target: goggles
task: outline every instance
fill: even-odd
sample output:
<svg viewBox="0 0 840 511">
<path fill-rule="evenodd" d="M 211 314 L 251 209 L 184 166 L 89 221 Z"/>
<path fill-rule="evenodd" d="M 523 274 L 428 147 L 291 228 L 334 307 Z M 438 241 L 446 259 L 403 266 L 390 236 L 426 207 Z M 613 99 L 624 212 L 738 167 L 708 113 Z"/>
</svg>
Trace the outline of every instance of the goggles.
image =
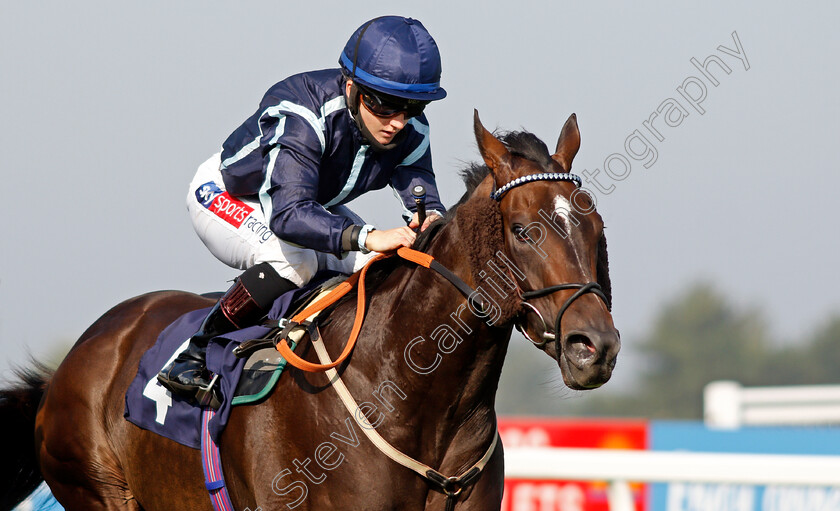
<svg viewBox="0 0 840 511">
<path fill-rule="evenodd" d="M 393 117 L 401 113 L 405 113 L 406 118 L 412 118 L 420 115 L 429 101 L 398 98 L 393 96 L 386 96 L 362 87 L 358 87 L 361 94 L 361 99 L 366 108 L 372 113 L 378 117 L 387 118 Z"/>
</svg>

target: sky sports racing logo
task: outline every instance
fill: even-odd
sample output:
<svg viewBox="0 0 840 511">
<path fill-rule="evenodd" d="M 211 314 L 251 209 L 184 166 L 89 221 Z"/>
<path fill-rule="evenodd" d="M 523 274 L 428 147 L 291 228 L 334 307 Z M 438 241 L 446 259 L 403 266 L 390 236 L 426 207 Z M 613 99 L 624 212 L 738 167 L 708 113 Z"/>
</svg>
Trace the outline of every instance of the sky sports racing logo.
<svg viewBox="0 0 840 511">
<path fill-rule="evenodd" d="M 248 216 L 253 212 L 253 208 L 234 198 L 217 186 L 216 183 L 211 181 L 200 186 L 195 192 L 197 201 L 203 206 L 234 227 L 239 228 Z"/>
<path fill-rule="evenodd" d="M 198 187 L 195 192 L 197 201 L 202 204 L 202 206 L 209 209 L 212 202 L 217 196 L 222 194 L 223 190 L 216 185 L 212 180 Z"/>
</svg>

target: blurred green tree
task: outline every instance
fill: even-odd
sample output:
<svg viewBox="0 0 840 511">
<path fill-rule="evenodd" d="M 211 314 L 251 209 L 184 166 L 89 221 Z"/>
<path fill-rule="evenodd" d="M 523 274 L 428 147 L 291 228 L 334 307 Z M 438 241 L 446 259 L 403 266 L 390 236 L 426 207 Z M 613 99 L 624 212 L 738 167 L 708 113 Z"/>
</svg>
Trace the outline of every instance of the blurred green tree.
<svg viewBox="0 0 840 511">
<path fill-rule="evenodd" d="M 764 320 L 758 311 L 742 311 L 735 308 L 709 284 L 702 283 L 694 286 L 666 306 L 655 321 L 650 333 L 638 342 L 648 367 L 641 376 L 639 391 L 634 399 L 644 415 L 653 418 L 700 418 L 702 414 L 702 392 L 705 385 L 713 380 L 726 379 L 736 380 L 746 385 L 760 384 L 772 349 L 768 340 Z"/>
<path fill-rule="evenodd" d="M 788 365 L 794 373 L 790 375 L 790 380 L 794 380 L 809 384 L 828 384 L 837 383 L 840 378 L 840 331 L 840 314 L 834 314 L 815 332 L 803 349 L 797 352 L 792 361 L 780 360 L 778 365 Z"/>
</svg>

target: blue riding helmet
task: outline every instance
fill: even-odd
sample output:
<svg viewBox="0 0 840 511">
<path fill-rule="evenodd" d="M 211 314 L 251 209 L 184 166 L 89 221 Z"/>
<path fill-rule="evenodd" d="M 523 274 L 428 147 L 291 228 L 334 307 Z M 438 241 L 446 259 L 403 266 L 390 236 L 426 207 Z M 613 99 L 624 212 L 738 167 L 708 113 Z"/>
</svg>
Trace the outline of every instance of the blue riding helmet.
<svg viewBox="0 0 840 511">
<path fill-rule="evenodd" d="M 339 62 L 347 76 L 362 86 L 392 96 L 408 99 L 427 101 L 443 99 L 447 92 L 440 86 L 441 66 L 440 54 L 434 40 L 419 20 L 397 16 L 384 16 L 372 20 L 359 27 L 349 39 L 340 57 Z"/>
</svg>

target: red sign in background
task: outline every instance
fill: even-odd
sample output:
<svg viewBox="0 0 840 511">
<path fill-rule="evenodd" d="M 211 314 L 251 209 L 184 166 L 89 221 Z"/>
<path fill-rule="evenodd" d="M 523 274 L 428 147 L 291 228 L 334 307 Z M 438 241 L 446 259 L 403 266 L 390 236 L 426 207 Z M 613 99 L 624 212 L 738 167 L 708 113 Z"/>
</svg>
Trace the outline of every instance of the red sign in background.
<svg viewBox="0 0 840 511">
<path fill-rule="evenodd" d="M 648 449 L 648 422 L 639 420 L 585 420 L 534 418 L 499 418 L 499 430 L 505 448 L 526 447 L 559 447 L 582 448 L 636 449 Z M 585 482 L 506 479 L 502 511 L 609 511 L 606 482 Z M 636 511 L 648 511 L 647 492 L 643 484 L 631 484 Z"/>
</svg>

